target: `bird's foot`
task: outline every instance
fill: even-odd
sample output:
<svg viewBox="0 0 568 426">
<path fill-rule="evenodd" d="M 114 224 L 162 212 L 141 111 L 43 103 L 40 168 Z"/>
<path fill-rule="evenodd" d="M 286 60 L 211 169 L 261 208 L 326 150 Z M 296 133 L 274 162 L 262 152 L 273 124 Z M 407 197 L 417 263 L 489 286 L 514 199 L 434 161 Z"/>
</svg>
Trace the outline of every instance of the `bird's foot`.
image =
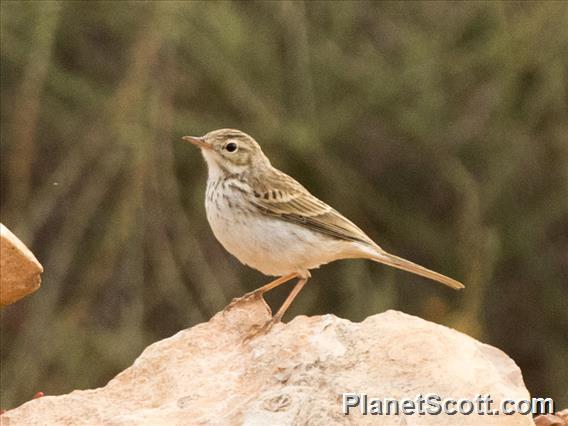
<svg viewBox="0 0 568 426">
<path fill-rule="evenodd" d="M 240 297 L 234 298 L 224 309 L 224 311 L 228 311 L 238 304 L 242 303 L 246 301 L 250 301 L 254 299 L 262 299 L 263 301 L 262 293 L 258 291 L 255 290 L 248 293 Z"/>
<path fill-rule="evenodd" d="M 280 321 L 278 318 L 274 317 L 262 324 L 257 324 L 252 326 L 250 331 L 243 340 L 243 343 L 246 343 L 256 337 L 268 333 L 272 328 L 272 327 Z"/>
</svg>

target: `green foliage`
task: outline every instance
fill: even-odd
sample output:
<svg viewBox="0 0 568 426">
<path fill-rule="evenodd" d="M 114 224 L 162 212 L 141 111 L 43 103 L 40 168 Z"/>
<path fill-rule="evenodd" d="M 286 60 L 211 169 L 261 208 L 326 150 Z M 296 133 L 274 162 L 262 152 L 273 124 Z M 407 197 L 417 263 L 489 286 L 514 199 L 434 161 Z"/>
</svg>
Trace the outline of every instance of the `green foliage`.
<svg viewBox="0 0 568 426">
<path fill-rule="evenodd" d="M 363 261 L 336 262 L 318 271 L 288 315 L 333 313 L 356 321 L 386 309 L 399 309 L 457 328 L 505 350 L 516 360 L 533 395 L 554 397 L 560 407 L 568 404 L 567 272 L 568 268 L 568 77 L 568 4 L 564 2 L 259 2 L 2 2 L 1 30 L 2 222 L 29 244 L 45 267 L 42 288 L 34 295 L 2 311 L 1 406 L 13 407 L 40 390 L 50 394 L 103 385 L 150 343 L 210 317 L 233 298 L 264 283 L 266 278 L 234 261 L 213 238 L 204 215 L 205 166 L 199 154 L 179 138 L 226 126 L 242 129 L 257 138 L 275 165 L 301 180 L 309 189 L 355 221 L 386 249 L 466 282 L 466 290 L 457 294 L 423 279 Z"/>
</svg>

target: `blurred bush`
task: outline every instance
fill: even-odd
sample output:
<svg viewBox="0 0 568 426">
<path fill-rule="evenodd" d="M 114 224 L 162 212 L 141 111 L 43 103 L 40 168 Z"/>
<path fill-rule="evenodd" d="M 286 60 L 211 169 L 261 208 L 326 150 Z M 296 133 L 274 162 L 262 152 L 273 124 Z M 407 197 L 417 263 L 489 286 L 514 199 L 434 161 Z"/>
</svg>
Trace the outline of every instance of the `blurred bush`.
<svg viewBox="0 0 568 426">
<path fill-rule="evenodd" d="M 567 117 L 568 3 L 562 2 L 260 2 L 2 2 L 1 6 L 1 220 L 30 245 L 45 267 L 43 286 L 37 294 L 2 311 L 1 405 L 9 408 L 30 398 L 38 389 L 53 394 L 102 385 L 131 362 L 147 344 L 209 318 L 231 299 L 268 281 L 266 277 L 239 264 L 216 243 L 204 216 L 205 166 L 198 152 L 178 138 L 227 126 L 242 129 L 258 139 L 275 165 L 301 180 L 308 188 L 354 220 L 386 249 L 466 282 L 467 290 L 457 293 L 417 277 L 364 261 L 337 262 L 317 272 L 289 315 L 333 313 L 356 321 L 391 307 L 458 328 L 509 353 L 521 367 L 533 395 L 554 397 L 560 406 L 568 405 L 568 309 L 568 122 Z"/>
</svg>

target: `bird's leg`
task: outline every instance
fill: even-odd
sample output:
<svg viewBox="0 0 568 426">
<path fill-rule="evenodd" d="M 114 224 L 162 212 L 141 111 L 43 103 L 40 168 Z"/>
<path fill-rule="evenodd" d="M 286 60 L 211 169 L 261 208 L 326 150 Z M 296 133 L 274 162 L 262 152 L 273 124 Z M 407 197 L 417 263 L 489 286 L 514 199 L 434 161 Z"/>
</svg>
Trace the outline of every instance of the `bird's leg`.
<svg viewBox="0 0 568 426">
<path fill-rule="evenodd" d="M 296 284 L 282 305 L 274 316 L 263 325 L 254 329 L 244 340 L 247 341 L 260 334 L 264 334 L 270 330 L 274 324 L 278 323 L 281 319 L 294 300 L 308 281 L 308 278 L 301 278 Z"/>
<path fill-rule="evenodd" d="M 308 278 L 301 278 L 297 283 L 281 306 L 277 312 L 273 317 L 271 321 L 274 323 L 280 322 L 281 319 L 294 300 L 308 281 Z"/>
<path fill-rule="evenodd" d="M 265 285 L 238 298 L 234 298 L 231 302 L 224 310 L 229 310 L 237 304 L 245 300 L 257 297 L 262 297 L 263 294 L 297 277 L 298 273 L 292 273 L 287 275 L 280 277 L 273 281 Z"/>
</svg>

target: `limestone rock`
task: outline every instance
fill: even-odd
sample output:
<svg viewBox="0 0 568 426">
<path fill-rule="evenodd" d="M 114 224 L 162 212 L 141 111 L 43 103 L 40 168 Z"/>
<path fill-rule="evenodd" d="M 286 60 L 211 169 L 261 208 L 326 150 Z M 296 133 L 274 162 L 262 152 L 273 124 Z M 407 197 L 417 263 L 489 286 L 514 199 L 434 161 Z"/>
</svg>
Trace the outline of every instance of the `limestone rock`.
<svg viewBox="0 0 568 426">
<path fill-rule="evenodd" d="M 67 395 L 42 397 L 7 412 L 1 417 L 3 425 L 73 425 L 77 424 L 132 425 L 241 425 L 371 425 L 457 425 L 528 425 L 533 424 L 531 416 L 427 415 L 398 416 L 362 415 L 357 408 L 348 415 L 342 414 L 342 392 L 364 393 L 377 398 L 415 398 L 417 394 L 435 393 L 444 398 L 471 398 L 478 394 L 490 394 L 497 404 L 502 398 L 529 399 L 519 368 L 509 357 L 499 350 L 451 329 L 396 311 L 388 311 L 355 323 L 329 315 L 313 317 L 298 316 L 287 324 L 278 324 L 267 334 L 243 341 L 252 326 L 270 318 L 266 305 L 257 300 L 243 303 L 226 312 L 219 313 L 210 320 L 149 346 L 132 365 L 113 379 L 103 388 L 75 391 Z"/>
<path fill-rule="evenodd" d="M 542 415 L 539 416 L 534 419 L 536 426 L 568 426 L 568 409 L 566 409 L 561 411 L 554 414 Z"/>
<path fill-rule="evenodd" d="M 41 281 L 40 275 L 44 270 L 33 254 L 11 231 L 2 224 L 0 224 L 0 305 L 7 305 L 13 303 L 38 289 Z"/>
</svg>

